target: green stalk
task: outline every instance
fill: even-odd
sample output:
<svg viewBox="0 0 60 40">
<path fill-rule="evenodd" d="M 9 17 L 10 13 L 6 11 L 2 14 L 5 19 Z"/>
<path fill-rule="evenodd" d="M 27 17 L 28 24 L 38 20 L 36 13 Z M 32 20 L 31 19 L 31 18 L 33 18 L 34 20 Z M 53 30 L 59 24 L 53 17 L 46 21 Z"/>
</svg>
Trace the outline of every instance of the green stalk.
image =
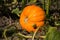
<svg viewBox="0 0 60 40">
<path fill-rule="evenodd" d="M 3 35 L 5 39 L 6 40 L 8 40 L 7 36 L 6 38 L 6 33 L 7 29 L 5 29 L 3 33 Z"/>
<path fill-rule="evenodd" d="M 45 0 L 45 2 L 46 14 L 47 16 L 49 13 L 49 12 L 50 0 Z"/>
<path fill-rule="evenodd" d="M 45 0 L 43 0 L 43 9 L 45 9 Z"/>
<path fill-rule="evenodd" d="M 25 5 L 26 0 L 22 0 L 22 6 L 21 10 L 25 7 L 26 3 Z"/>
<path fill-rule="evenodd" d="M 20 33 L 15 34 L 21 37 L 28 38 L 33 38 L 33 36 L 28 36 L 24 35 L 19 32 Z M 43 39 L 47 37 L 45 36 L 39 36 L 39 38 L 43 38 Z M 34 37 L 37 38 L 37 36 Z M 35 35 L 35 34 L 34 33 L 34 35 Z"/>
<path fill-rule="evenodd" d="M 18 3 L 17 2 L 17 0 L 13 0 L 12 4 Z"/>
<path fill-rule="evenodd" d="M 34 33 L 32 37 L 32 40 L 34 40 L 34 38 L 40 27 L 38 27 Z"/>
</svg>

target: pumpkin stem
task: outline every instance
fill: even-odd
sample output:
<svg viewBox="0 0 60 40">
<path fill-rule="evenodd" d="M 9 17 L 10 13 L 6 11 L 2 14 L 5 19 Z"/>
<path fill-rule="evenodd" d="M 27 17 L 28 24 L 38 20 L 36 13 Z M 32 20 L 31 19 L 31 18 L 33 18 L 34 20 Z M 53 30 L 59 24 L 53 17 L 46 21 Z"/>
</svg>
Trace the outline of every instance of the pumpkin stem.
<svg viewBox="0 0 60 40">
<path fill-rule="evenodd" d="M 27 24 L 28 18 L 27 16 L 24 20 L 25 24 L 26 22 Z"/>
</svg>

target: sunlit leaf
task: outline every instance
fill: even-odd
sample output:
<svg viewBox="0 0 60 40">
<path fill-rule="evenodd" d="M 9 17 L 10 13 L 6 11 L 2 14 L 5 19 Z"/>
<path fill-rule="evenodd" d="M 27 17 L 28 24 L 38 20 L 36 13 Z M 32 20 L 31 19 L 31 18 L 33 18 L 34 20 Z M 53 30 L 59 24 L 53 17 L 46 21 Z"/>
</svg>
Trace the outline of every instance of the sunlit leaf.
<svg viewBox="0 0 60 40">
<path fill-rule="evenodd" d="M 60 32 L 58 31 L 57 30 L 55 27 L 50 27 L 45 39 L 46 40 L 60 40 Z"/>
</svg>

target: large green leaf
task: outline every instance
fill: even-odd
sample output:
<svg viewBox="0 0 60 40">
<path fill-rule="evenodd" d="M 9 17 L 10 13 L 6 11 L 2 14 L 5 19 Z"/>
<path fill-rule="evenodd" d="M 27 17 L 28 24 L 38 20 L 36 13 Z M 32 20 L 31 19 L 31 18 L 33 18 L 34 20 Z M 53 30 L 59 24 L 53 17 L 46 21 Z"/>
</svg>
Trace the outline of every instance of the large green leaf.
<svg viewBox="0 0 60 40">
<path fill-rule="evenodd" d="M 60 40 L 60 32 L 58 31 L 57 30 L 55 27 L 51 27 L 50 29 L 49 27 L 49 30 L 46 36 L 45 40 Z"/>
</svg>

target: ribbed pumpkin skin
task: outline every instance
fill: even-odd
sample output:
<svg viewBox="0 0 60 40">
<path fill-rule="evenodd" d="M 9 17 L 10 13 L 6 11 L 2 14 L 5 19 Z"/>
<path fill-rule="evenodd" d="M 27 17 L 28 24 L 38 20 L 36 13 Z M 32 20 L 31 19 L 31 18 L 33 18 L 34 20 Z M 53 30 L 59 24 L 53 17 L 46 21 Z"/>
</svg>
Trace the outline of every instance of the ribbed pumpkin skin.
<svg viewBox="0 0 60 40">
<path fill-rule="evenodd" d="M 38 6 L 34 5 L 30 5 L 26 7 L 25 7 L 22 12 L 20 16 L 20 17 L 19 21 L 21 26 L 22 26 L 22 29 L 24 29 L 29 32 L 33 31 L 34 33 L 35 30 L 33 26 L 34 24 L 38 27 L 42 27 L 44 24 L 45 13 L 43 9 Z"/>
</svg>

